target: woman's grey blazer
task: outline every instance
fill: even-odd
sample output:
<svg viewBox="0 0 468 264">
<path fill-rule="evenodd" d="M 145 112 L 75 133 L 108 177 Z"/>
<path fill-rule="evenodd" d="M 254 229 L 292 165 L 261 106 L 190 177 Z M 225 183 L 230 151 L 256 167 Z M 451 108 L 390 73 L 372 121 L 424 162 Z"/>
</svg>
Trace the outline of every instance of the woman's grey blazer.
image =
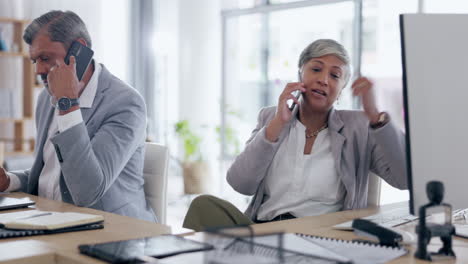
<svg viewBox="0 0 468 264">
<path fill-rule="evenodd" d="M 80 206 L 87 207 L 150 221 L 156 221 L 153 211 L 146 202 L 143 186 L 144 145 L 146 134 L 146 107 L 143 99 L 137 91 L 114 76 L 103 66 L 98 81 L 98 85 L 92 108 L 81 108 L 83 122 L 55 135 L 50 139 L 54 145 L 61 166 L 60 187 L 63 201 Z M 35 148 L 36 154 L 31 170 L 11 172 L 19 177 L 21 184 L 21 191 L 37 195 L 39 176 L 44 166 L 43 157 L 43 150 L 54 111 L 50 103 L 50 97 L 44 88 L 39 97 L 36 109 L 37 140 Z"/>
<path fill-rule="evenodd" d="M 406 157 L 404 135 L 401 131 L 397 130 L 391 121 L 383 127 L 376 129 L 371 129 L 367 118 L 363 111 L 336 110 L 332 109 L 328 118 L 328 124 L 331 141 L 331 150 L 335 161 L 337 173 L 343 182 L 346 192 L 344 203 L 344 210 L 363 208 L 367 207 L 368 181 L 369 172 L 372 171 L 394 187 L 401 189 L 407 189 Z M 273 143 L 267 140 L 265 136 L 266 127 L 275 115 L 276 107 L 268 107 L 261 110 L 259 114 L 257 127 L 253 131 L 243 152 L 237 156 L 227 173 L 227 181 L 237 191 L 245 195 L 255 195 L 245 213 L 249 217 L 255 221 L 257 217 L 257 213 L 264 199 L 264 179 L 281 143 L 289 131 L 294 119 L 285 126 L 280 135 L 278 141 Z M 311 171 L 311 175 L 315 172 Z"/>
</svg>

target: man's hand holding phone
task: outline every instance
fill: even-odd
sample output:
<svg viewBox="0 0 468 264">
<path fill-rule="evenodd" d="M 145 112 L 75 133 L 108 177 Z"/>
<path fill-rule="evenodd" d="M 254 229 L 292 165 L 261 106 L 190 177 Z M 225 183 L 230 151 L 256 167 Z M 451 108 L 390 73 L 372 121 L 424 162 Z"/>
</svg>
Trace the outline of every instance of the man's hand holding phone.
<svg viewBox="0 0 468 264">
<path fill-rule="evenodd" d="M 288 100 L 293 100 L 293 105 L 296 104 L 298 108 L 300 104 L 299 98 L 302 93 L 306 91 L 304 83 L 300 82 L 291 82 L 293 83 L 288 83 L 279 97 L 278 102 L 277 108 L 275 116 L 272 120 L 268 126 L 266 130 L 266 136 L 269 141 L 274 142 L 278 139 L 280 133 L 285 124 L 290 121 L 294 114 L 291 110 L 288 104 Z M 294 92 L 298 93 L 295 95 L 292 93 Z"/>
<path fill-rule="evenodd" d="M 47 77 L 49 88 L 52 94 L 57 98 L 65 97 L 70 98 L 79 98 L 80 87 L 79 82 L 76 75 L 76 66 L 75 57 L 71 55 L 70 60 L 70 64 L 68 65 L 63 61 L 58 59 L 55 66 L 51 67 Z"/>
</svg>

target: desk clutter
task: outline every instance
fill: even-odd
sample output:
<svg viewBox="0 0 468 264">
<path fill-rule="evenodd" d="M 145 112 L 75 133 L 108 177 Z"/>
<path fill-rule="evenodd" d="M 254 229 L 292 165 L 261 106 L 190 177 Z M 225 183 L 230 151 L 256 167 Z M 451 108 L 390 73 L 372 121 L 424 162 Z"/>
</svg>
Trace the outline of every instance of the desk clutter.
<svg viewBox="0 0 468 264">
<path fill-rule="evenodd" d="M 323 264 L 354 263 L 375 264 L 387 262 L 406 254 L 407 250 L 403 248 L 379 246 L 300 234 L 284 233 L 275 233 L 260 235 L 239 232 L 226 233 L 214 233 L 210 231 L 204 235 L 204 241 L 200 242 L 173 235 L 164 235 L 140 239 L 78 246 L 81 253 L 101 259 L 110 263 L 134 263 L 140 261 L 149 261 L 153 258 L 158 258 L 158 263 L 170 264 L 181 263 L 189 263 L 193 264 L 202 263 L 232 264 L 237 263 L 247 264 L 252 263 L 258 264 L 267 263 L 318 263 Z"/>
</svg>

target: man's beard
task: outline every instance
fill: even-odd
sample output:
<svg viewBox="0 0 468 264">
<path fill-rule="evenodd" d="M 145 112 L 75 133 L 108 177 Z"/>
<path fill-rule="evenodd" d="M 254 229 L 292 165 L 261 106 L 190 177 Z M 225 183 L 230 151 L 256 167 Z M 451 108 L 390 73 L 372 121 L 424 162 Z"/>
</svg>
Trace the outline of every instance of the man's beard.
<svg viewBox="0 0 468 264">
<path fill-rule="evenodd" d="M 53 107 L 56 107 L 58 99 L 53 95 L 50 89 L 49 85 L 47 81 L 47 75 L 45 74 L 41 74 L 40 76 L 45 88 L 50 96 L 50 102 Z"/>
</svg>

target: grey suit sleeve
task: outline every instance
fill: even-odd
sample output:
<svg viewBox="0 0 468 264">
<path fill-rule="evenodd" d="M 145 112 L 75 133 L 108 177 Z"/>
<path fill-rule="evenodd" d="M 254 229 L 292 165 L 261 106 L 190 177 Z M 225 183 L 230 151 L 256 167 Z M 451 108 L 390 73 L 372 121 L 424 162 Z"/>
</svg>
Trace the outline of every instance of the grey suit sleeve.
<svg viewBox="0 0 468 264">
<path fill-rule="evenodd" d="M 265 109 L 262 109 L 259 114 L 256 128 L 252 131 L 251 136 L 247 142 L 244 151 L 237 156 L 227 173 L 227 182 L 237 191 L 245 195 L 253 195 L 266 174 L 268 168 L 280 144 L 279 141 L 274 143 L 267 140 L 265 134 L 267 120 L 265 120 Z"/>
<path fill-rule="evenodd" d="M 92 138 L 89 137 L 87 129 L 83 122 L 68 129 L 56 135 L 51 139 L 58 152 L 63 177 L 74 203 L 79 206 L 90 207 L 103 196 L 119 175 L 135 151 L 145 141 L 146 117 L 145 105 L 142 98 L 134 92 L 129 94 L 119 95 L 112 99 L 112 106 L 107 106 L 108 108 L 102 124 Z"/>
<path fill-rule="evenodd" d="M 376 129 L 370 129 L 370 136 L 375 140 L 371 144 L 372 148 L 371 157 L 371 171 L 378 175 L 391 185 L 399 189 L 408 189 L 406 163 L 406 149 L 404 136 L 403 132 L 395 127 L 391 121 L 383 127 Z"/>
<path fill-rule="evenodd" d="M 30 172 L 30 169 L 22 171 L 14 171 L 8 172 L 17 176 L 20 182 L 20 188 L 16 190 L 12 190 L 14 191 L 27 192 L 27 184 Z"/>
</svg>

